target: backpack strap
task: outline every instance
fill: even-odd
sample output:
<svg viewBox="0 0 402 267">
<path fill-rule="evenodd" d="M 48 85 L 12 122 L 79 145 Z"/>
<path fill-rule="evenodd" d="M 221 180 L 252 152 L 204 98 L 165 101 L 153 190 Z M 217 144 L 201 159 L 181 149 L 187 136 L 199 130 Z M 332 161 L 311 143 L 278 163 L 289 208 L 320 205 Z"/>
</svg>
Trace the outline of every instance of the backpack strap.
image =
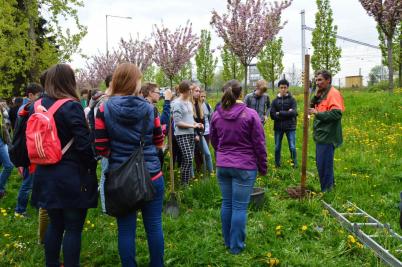
<svg viewBox="0 0 402 267">
<path fill-rule="evenodd" d="M 72 139 L 63 147 L 62 151 L 62 155 L 64 155 L 71 146 L 73 144 L 74 140 L 74 138 L 70 138 Z"/>
<path fill-rule="evenodd" d="M 58 109 L 64 104 L 67 102 L 71 101 L 75 101 L 74 100 L 70 98 L 66 98 L 64 99 L 60 99 L 58 100 L 54 103 L 53 104 L 48 110 L 48 113 L 52 115 L 53 116 Z"/>
<path fill-rule="evenodd" d="M 34 102 L 34 112 L 37 112 L 39 107 L 40 106 L 41 106 L 42 99 L 41 98 L 39 99 L 38 100 Z"/>
<path fill-rule="evenodd" d="M 147 123 L 149 119 L 149 115 L 147 112 L 146 115 L 145 115 L 142 127 L 140 141 L 140 146 L 144 147 L 145 143 L 145 135 Z"/>
</svg>

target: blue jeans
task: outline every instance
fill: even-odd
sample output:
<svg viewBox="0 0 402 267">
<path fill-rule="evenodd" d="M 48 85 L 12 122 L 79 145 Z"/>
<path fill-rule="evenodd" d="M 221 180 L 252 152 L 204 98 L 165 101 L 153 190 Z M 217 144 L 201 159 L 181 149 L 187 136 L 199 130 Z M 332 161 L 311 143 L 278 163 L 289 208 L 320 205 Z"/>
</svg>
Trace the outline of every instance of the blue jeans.
<svg viewBox="0 0 402 267">
<path fill-rule="evenodd" d="M 205 157 L 205 162 L 208 173 L 211 173 L 213 170 L 213 166 L 212 159 L 208 144 L 204 136 L 201 136 L 201 140 L 200 140 L 202 147 L 202 152 L 204 159 Z"/>
<path fill-rule="evenodd" d="M 164 240 L 162 226 L 162 210 L 164 191 L 164 178 L 161 177 L 156 180 L 153 183 L 156 193 L 153 200 L 147 203 L 140 209 L 142 213 L 143 222 L 147 237 L 149 253 L 150 253 L 150 262 L 149 266 L 156 267 L 163 266 L 164 246 Z M 136 252 L 135 239 L 136 233 L 137 211 L 123 217 L 117 217 L 118 233 L 118 248 L 121 261 L 123 267 L 128 267 L 137 266 L 135 259 Z"/>
<path fill-rule="evenodd" d="M 335 148 L 333 144 L 320 144 L 316 143 L 316 165 L 318 172 L 320 180 L 321 188 L 322 192 L 329 191 L 334 185 L 334 154 Z"/>
<path fill-rule="evenodd" d="M 60 263 L 59 258 L 60 256 L 61 244 L 63 248 L 64 266 L 78 267 L 80 262 L 81 235 L 87 211 L 87 209 L 51 209 L 47 210 L 50 221 L 47 229 L 45 241 L 45 249 L 46 267 L 59 267 Z"/>
<path fill-rule="evenodd" d="M 231 253 L 236 254 L 240 253 L 245 247 L 247 211 L 251 193 L 252 193 L 257 174 L 257 170 L 245 170 L 233 168 L 229 168 L 217 167 L 217 176 L 222 196 L 221 221 L 222 219 L 222 230 L 225 246 L 229 248 Z"/>
<path fill-rule="evenodd" d="M 109 164 L 108 158 L 102 157 L 101 162 L 101 176 L 99 186 L 100 195 L 102 212 L 106 213 L 105 202 L 104 188 L 105 178 L 105 172 L 107 171 Z"/>
<path fill-rule="evenodd" d="M 1 193 L 5 192 L 5 186 L 9 177 L 10 176 L 14 166 L 13 165 L 10 159 L 8 151 L 8 147 L 0 138 L 0 164 L 3 165 L 3 169 L 0 175 L 0 191 Z"/>
<path fill-rule="evenodd" d="M 281 166 L 281 150 L 283 135 L 286 134 L 287 139 L 290 153 L 292 161 L 293 161 L 294 167 L 297 167 L 297 163 L 296 146 L 295 147 L 296 139 L 296 131 L 275 131 L 274 137 L 275 139 L 275 164 L 277 167 Z"/>
<path fill-rule="evenodd" d="M 28 168 L 24 168 L 23 173 L 23 180 L 20 187 L 17 199 L 17 206 L 16 204 L 15 212 L 19 213 L 23 213 L 26 212 L 27 207 L 29 198 L 29 195 L 32 189 L 34 174 L 29 174 L 29 170 Z"/>
</svg>

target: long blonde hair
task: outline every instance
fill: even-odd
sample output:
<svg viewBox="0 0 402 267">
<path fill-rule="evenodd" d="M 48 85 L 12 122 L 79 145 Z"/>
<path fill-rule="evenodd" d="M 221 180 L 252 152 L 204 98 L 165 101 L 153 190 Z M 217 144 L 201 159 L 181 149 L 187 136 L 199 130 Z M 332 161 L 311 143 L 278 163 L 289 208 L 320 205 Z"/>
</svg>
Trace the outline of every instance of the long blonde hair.
<svg viewBox="0 0 402 267">
<path fill-rule="evenodd" d="M 201 98 L 199 97 L 198 101 L 195 100 L 194 97 L 191 97 L 191 102 L 192 102 L 194 118 L 199 119 L 204 119 L 204 114 L 202 106 Z M 193 83 L 190 87 L 192 92 L 194 91 L 194 89 L 198 87 L 199 89 L 199 86 Z M 198 118 L 196 110 L 196 107 L 197 105 L 200 112 L 200 117 L 202 118 Z M 200 91 L 201 93 L 201 88 Z"/>
</svg>

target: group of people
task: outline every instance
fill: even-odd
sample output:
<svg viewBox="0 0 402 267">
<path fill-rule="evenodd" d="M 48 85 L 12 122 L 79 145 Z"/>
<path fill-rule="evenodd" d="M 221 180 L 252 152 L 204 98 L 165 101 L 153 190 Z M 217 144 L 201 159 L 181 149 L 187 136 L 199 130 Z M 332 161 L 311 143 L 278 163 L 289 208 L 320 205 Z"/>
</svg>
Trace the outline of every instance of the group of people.
<svg viewBox="0 0 402 267">
<path fill-rule="evenodd" d="M 161 95 L 159 85 L 152 83 L 142 84 L 142 73 L 135 64 L 124 63 L 117 66 L 114 72 L 105 79 L 106 91 L 92 90 L 89 94 L 88 101 L 81 101 L 77 91 L 74 72 L 68 64 L 58 64 L 45 71 L 41 78 L 41 84 L 32 84 L 27 87 L 25 103 L 19 108 L 12 142 L 8 144 L 2 135 L 0 141 L 0 158 L 3 168 L 0 178 L 0 198 L 4 197 L 6 181 L 13 168 L 8 152 L 7 144 L 16 150 L 17 142 L 23 140 L 27 122 L 39 108 L 54 111 L 54 119 L 63 153 L 58 163 L 48 165 L 32 164 L 21 166 L 23 178 L 15 212 L 21 216 L 25 215 L 29 192 L 32 187 L 32 203 L 39 208 L 40 243 L 44 243 L 46 266 L 60 266 L 60 251 L 63 250 L 64 266 L 79 266 L 81 235 L 88 208 L 98 207 L 98 180 L 96 176 L 97 161 L 101 162 L 102 173 L 99 184 L 102 209 L 106 213 L 104 187 L 107 172 L 124 164 L 139 145 L 143 134 L 143 156 L 155 193 L 153 199 L 143 204 L 129 214 L 116 217 L 118 228 L 118 248 L 122 266 L 136 266 L 135 256 L 136 252 L 135 240 L 137 219 L 137 212 L 141 211 L 150 254 L 150 266 L 163 266 L 164 238 L 162 227 L 162 210 L 165 184 L 163 172 L 165 137 L 171 129 L 173 136 L 174 154 L 170 155 L 180 166 L 181 182 L 185 187 L 194 176 L 194 171 L 214 172 L 209 143 L 214 148 L 216 161 L 216 174 L 222 196 L 221 219 L 224 244 L 232 254 L 239 254 L 245 247 L 247 211 L 254 184 L 258 174 L 267 175 L 267 156 L 264 124 L 269 116 L 274 120 L 275 142 L 275 166 L 281 167 L 280 152 L 283 135 L 287 135 L 293 166 L 297 167 L 295 140 L 297 109 L 295 100 L 288 90 L 289 84 L 285 79 L 278 82 L 278 96 L 270 103 L 269 98 L 265 93 L 267 86 L 265 81 L 258 82 L 256 90 L 243 98 L 243 89 L 239 81 L 233 80 L 227 82 L 222 89 L 223 97 L 213 110 L 206 100 L 206 92 L 196 84 L 189 81 L 183 81 L 177 86 L 175 96 L 171 90 L 163 91 L 164 103 L 161 115 L 155 106 Z M 333 150 L 342 143 L 341 122 L 343 100 L 338 91 L 331 86 L 331 76 L 327 71 L 317 73 L 316 79 L 319 90 L 313 99 L 310 113 L 315 115 L 314 138 L 317 144 L 317 161 L 322 191 L 330 190 L 334 186 L 333 169 Z M 7 115 L 3 107 L 2 116 Z"/>
</svg>

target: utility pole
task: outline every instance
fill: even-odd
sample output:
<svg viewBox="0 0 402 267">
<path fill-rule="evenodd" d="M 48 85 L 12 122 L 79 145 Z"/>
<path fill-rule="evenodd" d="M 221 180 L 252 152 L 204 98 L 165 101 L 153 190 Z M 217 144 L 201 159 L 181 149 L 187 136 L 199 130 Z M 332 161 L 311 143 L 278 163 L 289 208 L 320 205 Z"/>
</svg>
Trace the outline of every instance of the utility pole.
<svg viewBox="0 0 402 267">
<path fill-rule="evenodd" d="M 106 55 L 107 59 L 109 57 L 108 40 L 108 17 L 118 18 L 125 19 L 132 19 L 132 17 L 125 17 L 121 16 L 111 15 L 106 14 L 105 16 L 106 18 Z"/>
<path fill-rule="evenodd" d="M 305 60 L 306 49 L 305 32 L 305 26 L 306 28 L 305 21 L 305 10 L 303 9 L 300 14 L 301 14 L 301 42 L 302 66 L 302 70 L 304 70 Z"/>
</svg>

